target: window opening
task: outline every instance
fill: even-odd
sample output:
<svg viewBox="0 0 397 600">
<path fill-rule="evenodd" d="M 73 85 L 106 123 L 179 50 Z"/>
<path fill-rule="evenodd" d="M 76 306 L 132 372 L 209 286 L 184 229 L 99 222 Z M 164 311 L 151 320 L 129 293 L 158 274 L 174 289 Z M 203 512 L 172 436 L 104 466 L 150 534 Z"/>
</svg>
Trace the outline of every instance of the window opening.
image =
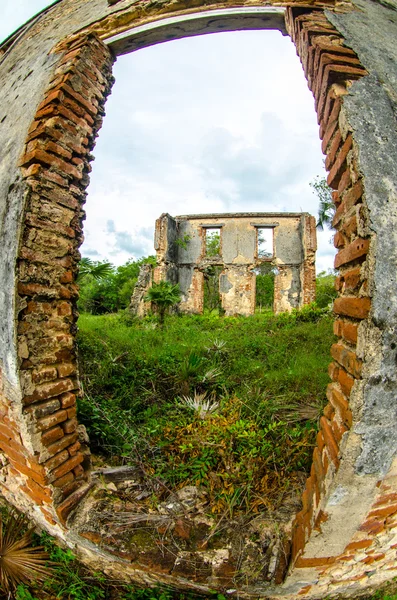
<svg viewBox="0 0 397 600">
<path fill-rule="evenodd" d="M 221 227 L 211 227 L 209 228 L 205 228 L 205 257 L 216 257 L 221 255 Z"/>
<path fill-rule="evenodd" d="M 204 311 L 216 311 L 220 312 L 222 309 L 220 291 L 220 277 L 223 267 L 219 265 L 210 265 L 204 272 Z"/>
<path fill-rule="evenodd" d="M 274 254 L 273 245 L 273 231 L 274 231 L 272 227 L 257 227 L 257 253 L 258 259 L 269 259 L 273 258 Z"/>
<path fill-rule="evenodd" d="M 274 283 L 277 270 L 275 266 L 270 263 L 263 263 L 255 268 L 254 272 L 256 276 L 256 293 L 255 302 L 256 312 L 261 313 L 267 311 L 273 311 L 274 303 Z"/>
</svg>

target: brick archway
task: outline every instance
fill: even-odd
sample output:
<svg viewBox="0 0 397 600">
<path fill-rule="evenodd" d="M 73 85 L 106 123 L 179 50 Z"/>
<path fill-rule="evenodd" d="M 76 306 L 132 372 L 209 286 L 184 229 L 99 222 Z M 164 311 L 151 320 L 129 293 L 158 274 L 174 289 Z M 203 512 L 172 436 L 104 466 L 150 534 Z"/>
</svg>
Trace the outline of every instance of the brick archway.
<svg viewBox="0 0 397 600">
<path fill-rule="evenodd" d="M 373 217 L 380 208 L 366 201 L 376 185 L 366 173 L 363 179 L 363 134 L 359 119 L 352 108 L 353 81 L 372 77 L 342 37 L 343 17 L 324 12 L 321 2 L 315 9 L 303 6 L 288 7 L 285 16 L 287 30 L 297 48 L 310 89 L 314 94 L 328 176 L 337 210 L 335 216 L 339 298 L 335 301 L 335 332 L 339 339 L 331 350 L 334 361 L 330 366 L 329 402 L 322 417 L 310 475 L 302 497 L 303 509 L 297 514 L 294 527 L 292 569 L 283 589 L 273 591 L 278 595 L 299 594 L 302 598 L 336 588 L 345 591 L 361 583 L 370 586 L 368 570 L 375 584 L 394 576 L 394 525 L 396 485 L 392 464 L 396 447 L 391 438 L 391 422 L 384 426 L 381 419 L 395 416 L 388 395 L 377 403 L 375 396 L 392 382 L 391 368 L 393 320 L 386 320 L 382 311 L 386 297 L 375 266 L 384 255 Z M 85 27 L 57 42 L 45 79 L 38 88 L 41 98 L 26 136 L 22 130 L 19 137 L 25 145 L 19 164 L 22 179 L 8 189 L 9 198 L 18 191 L 21 209 L 13 232 L 19 243 L 17 255 L 18 330 L 17 361 L 12 347 L 7 365 L 3 362 L 3 387 L 0 406 L 3 422 L 0 427 L 0 445 L 5 457 L 2 491 L 14 503 L 27 509 L 40 522 L 72 544 L 77 536 L 67 527 L 67 518 L 91 487 L 86 460 L 77 439 L 76 400 L 78 385 L 74 343 L 77 289 L 74 282 L 79 258 L 85 191 L 88 181 L 90 155 L 103 114 L 104 103 L 112 85 L 111 65 L 114 59 L 110 47 L 121 42 L 113 35 L 135 23 L 158 21 L 164 14 L 131 6 L 118 10 L 116 3 L 106 15 L 100 14 Z M 62 0 L 54 9 L 73 13 L 69 0 Z M 138 581 L 152 581 L 146 578 L 135 568 L 133 577 Z M 12 57 L 13 49 L 6 49 L 3 65 Z M 50 8 L 43 14 L 42 25 L 50 28 L 46 15 Z M 377 352 L 384 347 L 381 367 Z M 78 538 L 83 554 L 86 542 Z M 183 14 L 195 11 L 182 6 Z M 342 20 L 339 28 L 330 21 Z M 360 118 L 369 121 L 364 109 Z"/>
</svg>

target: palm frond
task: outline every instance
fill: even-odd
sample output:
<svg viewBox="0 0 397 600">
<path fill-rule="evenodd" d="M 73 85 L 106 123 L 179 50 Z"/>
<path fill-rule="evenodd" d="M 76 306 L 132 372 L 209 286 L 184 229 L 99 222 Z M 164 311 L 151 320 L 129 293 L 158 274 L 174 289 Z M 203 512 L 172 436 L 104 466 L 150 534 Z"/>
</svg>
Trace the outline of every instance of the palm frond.
<svg viewBox="0 0 397 600">
<path fill-rule="evenodd" d="M 189 396 L 182 396 L 180 399 L 184 405 L 191 409 L 196 413 L 199 418 L 204 419 L 208 416 L 216 411 L 219 407 L 219 403 L 211 399 L 206 398 L 207 393 L 206 392 L 199 394 L 195 391 L 193 397 Z"/>
<path fill-rule="evenodd" d="M 10 594 L 20 583 L 28 583 L 33 580 L 42 581 L 51 575 L 51 567 L 48 566 L 48 555 L 41 546 L 32 546 L 32 539 L 34 528 L 27 529 L 28 521 L 24 515 L 16 515 L 11 511 L 5 520 L 0 519 L 0 587 L 6 594 Z"/>
</svg>

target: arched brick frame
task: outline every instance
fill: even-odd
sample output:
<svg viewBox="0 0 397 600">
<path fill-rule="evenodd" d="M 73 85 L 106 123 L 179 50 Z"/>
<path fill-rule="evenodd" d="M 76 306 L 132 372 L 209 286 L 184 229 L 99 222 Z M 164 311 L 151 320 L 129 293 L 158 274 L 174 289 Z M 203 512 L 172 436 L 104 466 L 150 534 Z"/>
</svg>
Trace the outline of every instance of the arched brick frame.
<svg viewBox="0 0 397 600">
<path fill-rule="evenodd" d="M 329 402 L 322 417 L 311 472 L 294 525 L 292 569 L 283 587 L 272 590 L 277 597 L 317 597 L 337 590 L 347 593 L 387 580 L 396 574 L 394 525 L 397 512 L 397 483 L 392 464 L 395 448 L 388 438 L 378 451 L 371 438 L 381 426 L 378 420 L 394 414 L 383 406 L 379 417 L 373 395 L 379 382 L 393 383 L 377 364 L 376 351 L 384 341 L 392 347 L 393 321 L 384 322 L 379 308 L 370 306 L 379 290 L 374 262 L 379 241 L 371 222 L 371 209 L 365 201 L 369 181 L 363 180 L 360 159 L 360 127 L 352 128 L 347 107 L 352 82 L 368 75 L 353 50 L 347 47 L 339 30 L 330 22 L 339 16 L 325 15 L 319 2 L 317 11 L 300 4 L 287 8 L 286 27 L 295 44 L 316 103 L 323 148 L 337 212 L 335 217 L 339 297 L 335 303 L 337 343 L 331 348 L 334 361 L 330 367 Z M 104 102 L 112 84 L 111 67 L 114 58 L 102 38 L 108 37 L 115 25 L 108 16 L 58 43 L 46 90 L 28 132 L 20 165 L 24 183 L 24 214 L 18 254 L 18 345 L 20 388 L 4 376 L 1 403 L 0 446 L 8 460 L 3 469 L 2 490 L 11 501 L 32 513 L 36 520 L 71 543 L 77 542 L 86 560 L 90 561 L 87 543 L 66 526 L 67 517 L 91 487 L 76 434 L 75 399 L 78 386 L 74 348 L 76 287 L 74 283 L 81 237 L 82 205 L 88 180 L 90 153 L 101 122 Z M 125 20 L 124 29 L 143 14 L 135 6 L 117 14 L 117 28 Z M 150 582 L 150 578 L 132 569 L 134 580 Z M 111 571 L 106 556 L 101 563 Z"/>
</svg>

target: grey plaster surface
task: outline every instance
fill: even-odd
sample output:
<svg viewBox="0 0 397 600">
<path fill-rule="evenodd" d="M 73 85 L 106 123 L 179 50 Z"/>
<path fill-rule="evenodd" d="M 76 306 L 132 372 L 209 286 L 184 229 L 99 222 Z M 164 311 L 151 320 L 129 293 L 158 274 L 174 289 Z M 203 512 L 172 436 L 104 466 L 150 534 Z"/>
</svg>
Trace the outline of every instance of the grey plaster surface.
<svg viewBox="0 0 397 600">
<path fill-rule="evenodd" d="M 359 473 L 383 473 L 388 469 L 393 455 L 397 449 L 396 429 L 397 419 L 396 333 L 397 329 L 397 90 L 397 14 L 395 6 L 389 8 L 380 3 L 357 0 L 356 4 L 359 10 L 344 15 L 326 14 L 343 35 L 347 43 L 357 54 L 369 75 L 354 83 L 344 103 L 345 111 L 348 122 L 353 129 L 353 136 L 359 148 L 359 167 L 364 179 L 366 200 L 369 212 L 369 227 L 377 236 L 372 252 L 373 269 L 371 291 L 373 299 L 372 314 L 372 327 L 367 330 L 365 355 L 370 356 L 376 350 L 377 360 L 371 360 L 372 372 L 364 375 L 365 384 L 361 420 L 355 430 L 362 435 L 362 452 L 357 461 L 356 468 Z M 381 344 L 377 343 L 381 329 Z"/>
</svg>

